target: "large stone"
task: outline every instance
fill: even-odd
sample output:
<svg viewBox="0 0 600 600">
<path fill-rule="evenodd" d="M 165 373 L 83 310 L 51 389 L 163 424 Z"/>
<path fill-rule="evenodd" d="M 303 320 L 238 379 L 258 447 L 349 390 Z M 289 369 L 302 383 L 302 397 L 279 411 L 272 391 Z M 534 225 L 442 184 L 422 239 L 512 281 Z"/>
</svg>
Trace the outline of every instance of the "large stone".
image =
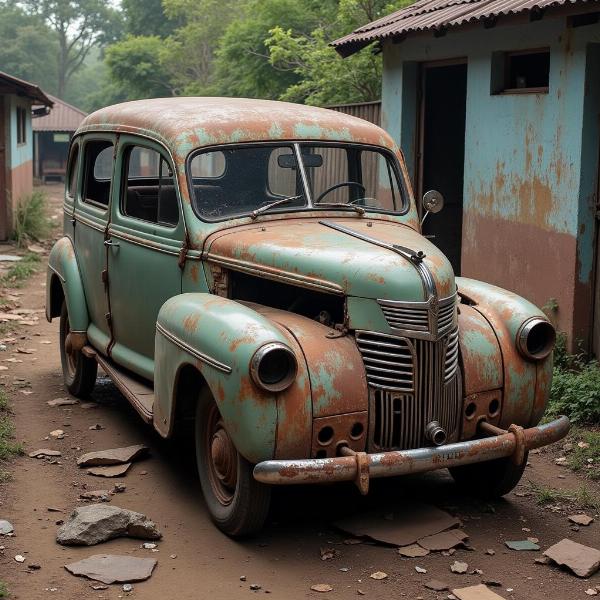
<svg viewBox="0 0 600 600">
<path fill-rule="evenodd" d="M 29 453 L 28 457 L 34 458 L 55 457 L 59 457 L 62 455 L 60 451 L 48 449 L 39 449 Z"/>
<path fill-rule="evenodd" d="M 482 584 L 462 588 L 452 589 L 453 595 L 460 600 L 503 600 L 503 598 Z"/>
<path fill-rule="evenodd" d="M 544 552 L 544 556 L 546 556 L 556 563 L 569 569 L 579 577 L 588 577 L 595 573 L 600 567 L 600 550 L 580 544 L 568 539 L 564 539 L 549 548 Z"/>
<path fill-rule="evenodd" d="M 103 504 L 92 504 L 75 509 L 66 522 L 62 525 L 57 533 L 57 542 L 64 545 L 94 545 L 118 537 L 130 537 L 153 540 L 161 538 L 161 534 L 154 523 L 143 514 L 114 506 Z"/>
<path fill-rule="evenodd" d="M 0 519 L 0 535 L 7 535 L 13 533 L 14 529 L 12 524 L 9 521 Z"/>
<path fill-rule="evenodd" d="M 94 555 L 85 559 L 65 565 L 65 569 L 74 575 L 81 576 L 107 584 L 144 581 L 150 577 L 157 563 L 156 559 L 144 558 L 137 558 L 129 556 L 117 555 Z"/>
<path fill-rule="evenodd" d="M 127 463 L 142 457 L 147 454 L 148 448 L 143 445 L 134 445 L 129 447 L 109 449 L 87 453 L 81 456 L 77 460 L 78 467 L 86 467 L 116 465 Z"/>
<path fill-rule="evenodd" d="M 124 476 L 132 465 L 132 463 L 125 463 L 121 465 L 113 465 L 102 467 L 92 467 L 87 469 L 87 473 L 94 476 L 111 478 Z"/>
</svg>

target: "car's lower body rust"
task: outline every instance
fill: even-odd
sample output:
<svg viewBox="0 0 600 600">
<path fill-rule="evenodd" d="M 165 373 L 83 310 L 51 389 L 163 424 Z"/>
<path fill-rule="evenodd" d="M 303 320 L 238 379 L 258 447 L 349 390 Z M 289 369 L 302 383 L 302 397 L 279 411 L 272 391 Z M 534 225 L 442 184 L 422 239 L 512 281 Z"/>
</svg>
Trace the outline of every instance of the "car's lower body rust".
<svg viewBox="0 0 600 600">
<path fill-rule="evenodd" d="M 570 429 L 569 419 L 563 416 L 549 423 L 525 429 L 514 425 L 507 430 L 484 426 L 481 430 L 491 436 L 434 447 L 367 454 L 350 450 L 335 458 L 289 460 L 269 460 L 257 464 L 254 469 L 254 478 L 262 483 L 280 485 L 354 481 L 362 492 L 367 493 L 369 479 L 418 473 L 511 457 L 517 462 L 523 459 L 526 451 L 553 443 L 565 437 Z"/>
</svg>

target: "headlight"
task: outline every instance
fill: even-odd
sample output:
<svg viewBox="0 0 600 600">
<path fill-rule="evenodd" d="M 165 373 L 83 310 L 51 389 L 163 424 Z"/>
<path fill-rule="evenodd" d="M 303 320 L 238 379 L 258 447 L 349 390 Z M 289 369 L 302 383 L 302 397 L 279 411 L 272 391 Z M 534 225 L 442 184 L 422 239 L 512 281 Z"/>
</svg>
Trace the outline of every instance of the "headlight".
<svg viewBox="0 0 600 600">
<path fill-rule="evenodd" d="M 556 338 L 556 333 L 554 327 L 548 321 L 535 317 L 528 320 L 522 325 L 517 334 L 517 346 L 521 354 L 526 358 L 532 360 L 540 360 L 546 358 L 553 350 Z"/>
<path fill-rule="evenodd" d="M 297 370 L 297 361 L 295 355 L 286 345 L 276 342 L 266 344 L 257 350 L 251 359 L 250 368 L 250 373 L 253 380 L 258 386 L 268 391 L 275 392 L 280 392 L 288 388 L 293 382 L 296 376 Z"/>
</svg>

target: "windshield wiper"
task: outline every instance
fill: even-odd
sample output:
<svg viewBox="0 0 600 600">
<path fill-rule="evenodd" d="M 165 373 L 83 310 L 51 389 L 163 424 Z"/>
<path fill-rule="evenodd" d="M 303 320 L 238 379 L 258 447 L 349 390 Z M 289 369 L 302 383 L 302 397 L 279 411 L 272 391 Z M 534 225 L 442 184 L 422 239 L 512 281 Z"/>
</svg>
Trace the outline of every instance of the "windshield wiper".
<svg viewBox="0 0 600 600">
<path fill-rule="evenodd" d="M 365 209 L 362 207 L 354 204 L 348 203 L 323 203 L 321 202 L 315 205 L 315 207 L 319 207 L 323 206 L 328 207 L 333 207 L 345 209 L 349 209 L 354 211 L 361 215 L 361 216 L 365 214 Z"/>
<path fill-rule="evenodd" d="M 252 219 L 256 219 L 258 215 L 263 213 L 274 207 L 303 198 L 304 194 L 283 198 L 279 199 L 256 209 L 251 212 L 250 215 Z"/>
</svg>

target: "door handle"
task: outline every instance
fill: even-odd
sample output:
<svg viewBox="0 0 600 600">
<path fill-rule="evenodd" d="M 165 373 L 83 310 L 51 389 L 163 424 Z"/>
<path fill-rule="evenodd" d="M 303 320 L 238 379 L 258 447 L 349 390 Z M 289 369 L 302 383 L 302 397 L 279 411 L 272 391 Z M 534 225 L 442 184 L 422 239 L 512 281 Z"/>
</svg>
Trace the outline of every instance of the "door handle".
<svg viewBox="0 0 600 600">
<path fill-rule="evenodd" d="M 111 239 L 104 240 L 104 245 L 107 246 L 117 247 L 120 245 L 119 242 L 116 242 Z"/>
</svg>

